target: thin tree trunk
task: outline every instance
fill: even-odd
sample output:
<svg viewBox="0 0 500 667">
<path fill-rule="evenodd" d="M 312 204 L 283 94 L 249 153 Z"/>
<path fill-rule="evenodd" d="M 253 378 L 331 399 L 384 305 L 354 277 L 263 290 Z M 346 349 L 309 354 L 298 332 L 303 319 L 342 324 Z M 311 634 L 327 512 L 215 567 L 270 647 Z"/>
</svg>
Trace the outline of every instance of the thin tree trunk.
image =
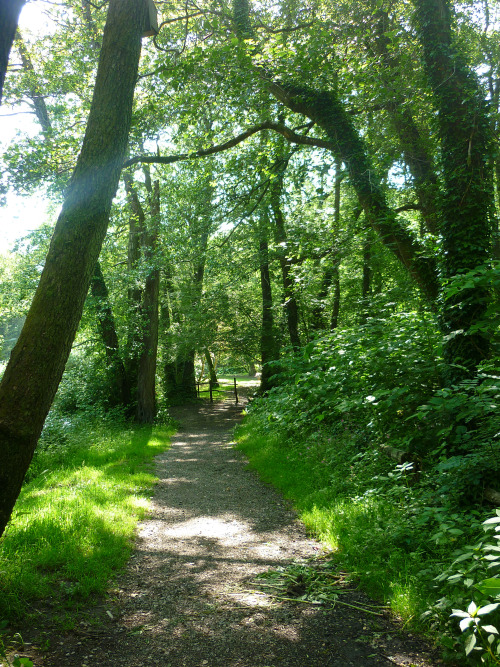
<svg viewBox="0 0 500 667">
<path fill-rule="evenodd" d="M 203 191 L 203 202 L 201 220 L 190 221 L 191 238 L 195 247 L 193 272 L 192 293 L 192 303 L 198 304 L 202 296 L 208 241 L 211 225 L 211 217 L 209 212 L 213 194 L 213 186 L 209 184 L 211 178 L 207 177 L 205 187 Z M 196 382 L 194 362 L 196 354 L 195 349 L 187 349 L 180 352 L 174 361 L 168 361 L 165 365 L 165 393 L 170 402 L 177 403 L 196 399 Z"/>
<path fill-rule="evenodd" d="M 265 221 L 261 220 L 260 229 L 259 252 L 259 263 L 262 299 L 262 319 L 261 342 L 261 353 L 262 369 L 260 387 L 260 392 L 264 393 L 270 390 L 274 383 L 272 377 L 276 372 L 276 369 L 271 367 L 270 363 L 278 360 L 279 356 L 278 347 L 274 328 L 273 305 L 271 282 L 269 267 L 269 260 L 268 243 L 266 225 Z"/>
<path fill-rule="evenodd" d="M 340 299 L 341 295 L 340 286 L 340 279 L 339 262 L 334 266 L 333 285 L 333 296 L 331 317 L 330 326 L 331 331 L 335 330 L 338 326 L 340 310 Z"/>
<path fill-rule="evenodd" d="M 333 295 L 332 308 L 329 325 L 330 330 L 334 330 L 338 325 L 338 321 L 340 310 L 340 272 L 339 270 L 341 257 L 338 248 L 338 242 L 337 238 L 340 231 L 340 215 L 341 193 L 341 185 L 344 175 L 341 171 L 342 165 L 341 160 L 336 158 L 335 165 L 334 206 L 334 212 L 331 232 L 333 241 L 332 244 L 332 264 L 325 269 L 320 289 L 317 296 L 317 302 L 312 312 L 312 328 L 316 330 L 320 330 L 325 328 L 325 304 L 328 294 L 333 290 Z"/>
<path fill-rule="evenodd" d="M 17 31 L 15 40 L 21 56 L 23 67 L 30 76 L 30 85 L 29 96 L 32 101 L 35 113 L 44 133 L 49 134 L 53 131 L 50 118 L 42 92 L 37 81 L 38 78 L 36 73 L 28 51 L 20 32 Z"/>
<path fill-rule="evenodd" d="M 108 225 L 110 209 L 118 184 L 120 172 L 125 159 L 132 112 L 132 104 L 141 47 L 141 36 L 145 22 L 145 5 L 134 0 L 110 0 L 91 108 L 81 152 L 67 190 L 61 213 L 57 222 L 41 278 L 20 337 L 13 351 L 0 386 L 0 536 L 9 519 L 66 364 L 81 316 L 85 299 Z"/>
<path fill-rule="evenodd" d="M 159 322 L 159 299 L 160 271 L 156 257 L 160 211 L 160 198 L 159 181 L 155 181 L 154 185 L 150 192 L 151 231 L 146 231 L 147 236 L 144 242 L 144 258 L 148 265 L 152 262 L 152 268 L 146 276 L 143 299 L 141 307 L 142 333 L 142 343 L 138 369 L 137 388 L 137 422 L 142 423 L 152 423 L 156 415 L 156 393 L 155 388 Z"/>
<path fill-rule="evenodd" d="M 333 287 L 333 293 L 332 310 L 330 324 L 330 331 L 337 329 L 340 311 L 340 268 L 341 256 L 339 251 L 336 252 L 334 247 L 334 261 L 332 281 Z M 340 216 L 341 194 L 341 184 L 344 176 L 341 172 L 342 165 L 341 160 L 337 157 L 335 165 L 336 172 L 334 190 L 334 235 L 337 236 L 340 232 Z"/>
<path fill-rule="evenodd" d="M 298 306 L 293 287 L 294 283 L 291 271 L 292 263 L 292 259 L 288 256 L 287 245 L 287 236 L 285 222 L 281 204 L 281 196 L 283 185 L 283 173 L 279 173 L 273 181 L 270 191 L 270 201 L 275 223 L 275 231 L 274 236 L 278 249 L 278 255 L 281 269 L 283 285 L 283 297 L 287 324 L 291 345 L 297 349 L 301 346 L 298 328 L 299 317 Z"/>
<path fill-rule="evenodd" d="M 365 324 L 369 315 L 372 275 L 372 252 L 371 254 L 372 241 L 369 228 L 365 233 L 365 237 L 363 241 L 362 254 L 362 271 L 361 294 L 361 312 L 359 316 L 359 320 L 360 324 Z"/>
<path fill-rule="evenodd" d="M 126 366 L 128 383 L 135 398 L 134 403 L 137 396 L 138 378 L 141 341 L 140 329 L 141 325 L 141 305 L 143 297 L 143 288 L 141 287 L 138 274 L 141 256 L 141 243 L 146 225 L 146 217 L 135 188 L 132 176 L 124 171 L 123 176 L 129 209 L 130 209 L 128 242 L 127 263 L 128 274 L 132 277 L 132 282 L 128 290 L 128 307 L 129 311 L 126 350 Z M 136 404 L 132 410 L 136 413 Z"/>
</svg>

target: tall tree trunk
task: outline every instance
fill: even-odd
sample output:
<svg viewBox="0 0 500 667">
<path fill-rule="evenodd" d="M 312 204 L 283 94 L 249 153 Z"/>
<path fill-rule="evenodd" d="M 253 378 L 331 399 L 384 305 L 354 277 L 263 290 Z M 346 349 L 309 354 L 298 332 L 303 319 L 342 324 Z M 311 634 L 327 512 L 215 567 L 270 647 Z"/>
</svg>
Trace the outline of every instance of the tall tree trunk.
<svg viewBox="0 0 500 667">
<path fill-rule="evenodd" d="M 315 298 L 311 314 L 311 328 L 315 331 L 323 331 L 326 327 L 326 321 L 325 316 L 326 300 L 333 282 L 334 274 L 334 266 L 328 265 L 324 270 L 320 286 Z"/>
<path fill-rule="evenodd" d="M 317 301 L 312 312 L 311 325 L 314 330 L 326 329 L 325 307 L 325 303 L 329 293 L 333 291 L 333 295 L 332 306 L 329 325 L 330 330 L 334 330 L 338 325 L 338 321 L 340 310 L 340 265 L 341 257 L 339 249 L 338 236 L 340 232 L 340 215 L 341 193 L 341 185 L 344 175 L 341 170 L 342 166 L 340 159 L 336 158 L 335 163 L 334 206 L 334 211 L 333 220 L 331 228 L 332 242 L 332 264 L 326 267 L 317 297 Z"/>
<path fill-rule="evenodd" d="M 2 100 L 3 89 L 8 63 L 10 52 L 16 33 L 20 12 L 25 3 L 25 0 L 0 0 L 0 105 Z"/>
<path fill-rule="evenodd" d="M 451 10 L 449 0 L 414 0 L 419 38 L 422 45 L 426 72 L 433 89 L 438 115 L 444 188 L 441 216 L 443 278 L 447 279 L 487 262 L 491 256 L 492 230 L 490 216 L 494 203 L 490 156 L 492 145 L 492 137 L 487 105 L 475 73 L 464 62 L 453 41 L 451 26 Z M 444 331 L 448 334 L 444 350 L 449 382 L 455 383 L 473 374 L 479 362 L 489 356 L 489 339 L 481 333 L 470 334 L 470 327 L 484 316 L 490 297 L 489 290 L 483 286 L 474 286 L 443 302 L 441 318 Z"/>
<path fill-rule="evenodd" d="M 134 0 L 110 0 L 91 108 L 81 152 L 68 187 L 37 290 L 19 339 L 12 353 L 0 387 L 0 536 L 7 524 L 65 367 L 81 316 L 85 299 L 108 225 L 110 209 L 118 184 L 120 172 L 125 158 L 132 112 L 132 104 L 141 47 L 141 36 L 145 22 L 145 5 Z"/>
<path fill-rule="evenodd" d="M 205 348 L 203 352 L 209 371 L 209 380 L 213 387 L 218 387 L 219 385 L 215 368 L 212 357 L 208 348 Z"/>
<path fill-rule="evenodd" d="M 206 255 L 209 235 L 212 223 L 210 211 L 213 193 L 213 187 L 210 183 L 210 176 L 206 176 L 204 188 L 200 199 L 201 213 L 199 217 L 195 216 L 193 220 L 188 220 L 191 234 L 191 240 L 195 249 L 194 254 L 191 290 L 191 300 L 192 304 L 198 304 L 202 296 L 206 261 Z M 194 363 L 196 354 L 195 348 L 181 350 L 174 361 L 170 360 L 165 365 L 164 374 L 165 394 L 170 403 L 177 403 L 195 400 L 197 396 L 196 391 L 196 380 Z"/>
<path fill-rule="evenodd" d="M 274 236 L 278 249 L 278 255 L 281 269 L 283 285 L 283 298 L 287 324 L 291 345 L 297 349 L 300 347 L 300 338 L 298 328 L 299 319 L 298 306 L 293 287 L 294 283 L 291 271 L 292 263 L 292 258 L 288 256 L 287 243 L 287 236 L 284 216 L 281 204 L 281 200 L 283 185 L 283 170 L 287 161 L 281 159 L 276 166 L 280 170 L 271 184 L 270 193 L 270 202 L 273 213 L 275 225 L 274 229 L 275 231 Z"/>
<path fill-rule="evenodd" d="M 123 177 L 130 212 L 129 219 L 129 225 L 127 263 L 128 274 L 133 278 L 128 290 L 128 311 L 129 309 L 126 349 L 126 370 L 131 393 L 134 397 L 134 406 L 132 406 L 132 415 L 138 411 L 136 404 L 141 343 L 141 305 L 143 297 L 143 288 L 139 279 L 139 272 L 141 256 L 141 241 L 144 237 L 146 225 L 146 216 L 135 188 L 133 178 L 131 174 L 124 172 Z"/>
<path fill-rule="evenodd" d="M 150 191 L 151 230 L 146 231 L 147 236 L 144 242 L 144 258 L 147 264 L 152 266 L 146 277 L 141 311 L 142 329 L 142 342 L 139 362 L 137 384 L 137 422 L 142 423 L 152 423 L 156 415 L 156 393 L 155 389 L 159 320 L 159 299 L 160 271 L 156 257 L 160 211 L 160 198 L 159 181 L 156 181 Z"/>
<path fill-rule="evenodd" d="M 119 344 L 114 318 L 109 298 L 109 294 L 99 261 L 97 261 L 91 283 L 91 294 L 94 299 L 97 319 L 101 336 L 104 346 L 111 378 L 109 393 L 109 401 L 111 405 L 121 405 L 126 408 L 130 405 L 131 393 L 124 364 L 120 355 Z"/>
<path fill-rule="evenodd" d="M 276 369 L 271 367 L 270 363 L 278 360 L 279 356 L 279 349 L 274 326 L 272 290 L 269 266 L 268 237 L 267 236 L 266 221 L 261 220 L 260 224 L 259 255 L 259 263 L 262 300 L 261 354 L 262 368 L 260 386 L 260 392 L 264 393 L 270 390 L 274 384 L 272 376 L 276 373 Z"/>
<path fill-rule="evenodd" d="M 370 230 L 366 230 L 362 248 L 362 271 L 361 294 L 361 312 L 359 317 L 359 321 L 361 324 L 365 324 L 369 315 L 372 275 L 372 252 L 371 254 L 372 241 L 370 233 Z"/>
<path fill-rule="evenodd" d="M 341 255 L 339 250 L 334 247 L 334 261 L 332 281 L 333 287 L 333 296 L 331 317 L 330 324 L 330 331 L 337 329 L 340 311 L 340 271 Z M 344 176 L 341 172 L 342 163 L 340 159 L 336 158 L 335 166 L 336 176 L 335 174 L 334 197 L 334 235 L 337 236 L 340 232 L 340 216 L 341 194 L 341 184 Z"/>
<path fill-rule="evenodd" d="M 340 273 L 339 269 L 340 261 L 334 266 L 333 283 L 333 295 L 331 315 L 330 326 L 330 330 L 334 331 L 338 326 L 340 311 L 340 299 L 341 295 L 340 286 Z"/>
</svg>

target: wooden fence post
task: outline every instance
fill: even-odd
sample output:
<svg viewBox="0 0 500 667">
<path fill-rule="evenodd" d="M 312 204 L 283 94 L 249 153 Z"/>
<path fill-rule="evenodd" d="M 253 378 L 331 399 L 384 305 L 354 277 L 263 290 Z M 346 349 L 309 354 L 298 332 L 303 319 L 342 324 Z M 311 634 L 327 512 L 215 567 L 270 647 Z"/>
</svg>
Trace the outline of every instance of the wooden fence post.
<svg viewBox="0 0 500 667">
<path fill-rule="evenodd" d="M 238 395 L 237 388 L 236 377 L 234 377 L 234 389 L 235 399 L 235 403 L 238 404 Z"/>
</svg>

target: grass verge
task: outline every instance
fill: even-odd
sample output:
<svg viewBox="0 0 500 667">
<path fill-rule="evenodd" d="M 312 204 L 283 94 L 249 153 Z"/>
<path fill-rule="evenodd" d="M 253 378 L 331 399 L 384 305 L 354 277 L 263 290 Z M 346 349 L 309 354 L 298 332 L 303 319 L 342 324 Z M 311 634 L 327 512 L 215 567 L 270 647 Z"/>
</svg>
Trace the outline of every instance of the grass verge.
<svg viewBox="0 0 500 667">
<path fill-rule="evenodd" d="M 41 602 L 52 607 L 56 616 L 59 610 L 75 609 L 90 596 L 104 593 L 111 578 L 127 561 L 132 545 L 137 523 L 147 512 L 151 491 L 156 481 L 151 465 L 153 457 L 166 449 L 172 430 L 167 427 L 135 427 L 97 423 L 73 426 L 68 421 L 61 422 L 51 437 L 42 440 L 36 453 L 10 523 L 0 542 L 0 620 L 17 620 L 27 615 L 33 603 Z"/>
<path fill-rule="evenodd" d="M 426 534 L 420 536 L 406 524 L 405 517 L 411 492 L 403 479 L 401 495 L 377 495 L 369 490 L 376 485 L 376 476 L 385 473 L 392 464 L 383 460 L 363 461 L 361 466 L 356 466 L 358 454 L 349 433 L 336 435 L 336 447 L 331 441 L 312 436 L 309 441 L 297 443 L 285 441 L 281 432 L 262 428 L 262 421 L 249 415 L 236 432 L 237 447 L 247 455 L 251 465 L 265 481 L 273 484 L 293 503 L 309 533 L 320 540 L 327 548 L 333 551 L 341 567 L 346 568 L 358 578 L 364 590 L 389 605 L 398 616 L 415 627 L 419 625 L 418 618 L 428 607 L 432 597 L 427 595 L 423 581 L 429 579 L 429 569 L 439 571 L 439 563 Z M 363 467 L 363 479 L 357 474 Z"/>
</svg>

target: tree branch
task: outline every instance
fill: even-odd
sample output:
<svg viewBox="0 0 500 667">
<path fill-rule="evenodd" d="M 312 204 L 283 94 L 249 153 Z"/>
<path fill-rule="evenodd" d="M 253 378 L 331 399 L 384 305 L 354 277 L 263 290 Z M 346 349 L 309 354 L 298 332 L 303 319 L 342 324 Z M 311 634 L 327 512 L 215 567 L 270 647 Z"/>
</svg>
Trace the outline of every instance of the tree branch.
<svg viewBox="0 0 500 667">
<path fill-rule="evenodd" d="M 236 146 L 255 134 L 261 131 L 268 130 L 276 131 L 283 136 L 291 143 L 329 149 L 333 150 L 333 143 L 328 141 L 299 134 L 282 123 L 276 123 L 267 121 L 249 129 L 226 142 L 193 152 L 167 156 L 149 155 L 141 155 L 131 158 L 124 163 L 123 168 L 131 166 L 138 163 L 155 164 L 171 164 L 176 162 L 205 157 L 225 151 Z"/>
</svg>

